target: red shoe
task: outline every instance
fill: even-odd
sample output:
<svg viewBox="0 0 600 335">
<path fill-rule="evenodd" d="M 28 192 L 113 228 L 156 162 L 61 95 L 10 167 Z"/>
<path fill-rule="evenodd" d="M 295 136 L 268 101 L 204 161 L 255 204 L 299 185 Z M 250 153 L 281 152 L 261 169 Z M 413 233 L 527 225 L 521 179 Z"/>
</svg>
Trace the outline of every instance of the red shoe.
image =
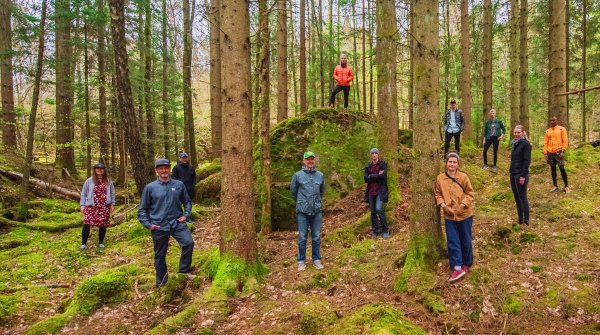
<svg viewBox="0 0 600 335">
<path fill-rule="evenodd" d="M 466 273 L 470 272 L 469 271 L 469 266 L 465 265 L 462 265 L 461 268 L 461 270 L 465 272 Z"/>
<path fill-rule="evenodd" d="M 461 269 L 462 270 L 454 270 L 450 278 L 449 277 L 449 282 L 454 282 L 458 280 L 464 276 L 466 275 L 466 273 L 465 271 Z"/>
</svg>

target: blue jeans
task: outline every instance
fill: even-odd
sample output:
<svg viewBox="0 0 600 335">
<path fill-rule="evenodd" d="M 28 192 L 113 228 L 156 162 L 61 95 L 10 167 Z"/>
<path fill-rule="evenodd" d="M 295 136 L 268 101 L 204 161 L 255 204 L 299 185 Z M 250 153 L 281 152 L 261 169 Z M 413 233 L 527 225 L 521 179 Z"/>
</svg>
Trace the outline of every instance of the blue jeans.
<svg viewBox="0 0 600 335">
<path fill-rule="evenodd" d="M 384 233 L 389 233 L 389 229 L 386 218 L 385 213 L 383 209 L 383 203 L 379 195 L 369 195 L 369 207 L 371 211 L 371 222 L 372 234 L 378 235 Z"/>
<path fill-rule="evenodd" d="M 302 262 L 306 261 L 306 249 L 308 232 L 309 226 L 311 231 L 312 251 L 312 261 L 321 260 L 320 251 L 320 233 L 322 225 L 322 212 L 314 215 L 310 215 L 302 213 L 297 213 L 298 235 L 298 254 L 297 261 Z"/>
<path fill-rule="evenodd" d="M 473 216 L 461 221 L 456 221 L 445 219 L 448 254 L 449 262 L 451 267 L 464 265 L 471 266 L 473 263 L 472 238 L 472 230 Z"/>
<path fill-rule="evenodd" d="M 154 245 L 154 264 L 156 272 L 156 286 L 159 287 L 167 283 L 168 279 L 168 274 L 166 261 L 166 257 L 170 236 L 173 236 L 179 244 L 181 249 L 179 268 L 179 273 L 186 273 L 190 271 L 194 242 L 190 231 L 185 223 L 178 222 L 176 226 L 169 231 L 152 230 L 152 238 Z"/>
<path fill-rule="evenodd" d="M 511 188 L 515 201 L 518 214 L 518 220 L 519 224 L 529 224 L 530 210 L 527 195 L 528 176 L 525 177 L 525 181 L 523 185 L 519 184 L 520 174 L 510 174 L 510 182 Z"/>
</svg>

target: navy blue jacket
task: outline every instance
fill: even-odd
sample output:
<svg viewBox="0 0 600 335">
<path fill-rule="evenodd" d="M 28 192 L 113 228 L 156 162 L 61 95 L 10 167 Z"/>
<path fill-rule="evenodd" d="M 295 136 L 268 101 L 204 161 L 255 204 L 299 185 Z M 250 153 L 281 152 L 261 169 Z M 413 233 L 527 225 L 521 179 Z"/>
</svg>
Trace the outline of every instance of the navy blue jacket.
<svg viewBox="0 0 600 335">
<path fill-rule="evenodd" d="M 370 184 L 378 183 L 378 194 L 383 202 L 388 202 L 388 197 L 387 174 L 387 163 L 383 160 L 379 159 L 378 163 L 379 167 L 379 171 L 385 171 L 381 174 L 372 174 L 370 170 L 372 165 L 371 161 L 365 166 L 364 171 L 364 181 L 367 183 L 365 191 L 365 198 L 368 202 L 369 188 Z"/>
<path fill-rule="evenodd" d="M 161 226 L 158 230 L 165 231 L 169 231 L 177 225 L 179 217 L 184 216 L 189 220 L 191 215 L 191 201 L 184 185 L 181 181 L 170 179 L 165 183 L 158 179 L 144 186 L 138 212 L 138 218 L 141 224 L 146 228 L 150 228 L 151 224 Z"/>
<path fill-rule="evenodd" d="M 512 147 L 510 167 L 509 170 L 510 174 L 515 174 L 524 177 L 528 176 L 530 163 L 531 163 L 531 144 L 523 138 L 513 143 Z"/>
<path fill-rule="evenodd" d="M 195 168 L 190 164 L 183 164 L 180 162 L 175 166 L 174 166 L 172 170 L 172 174 L 171 178 L 177 180 L 181 181 L 183 182 L 190 197 L 193 199 L 196 182 L 196 175 Z"/>
</svg>

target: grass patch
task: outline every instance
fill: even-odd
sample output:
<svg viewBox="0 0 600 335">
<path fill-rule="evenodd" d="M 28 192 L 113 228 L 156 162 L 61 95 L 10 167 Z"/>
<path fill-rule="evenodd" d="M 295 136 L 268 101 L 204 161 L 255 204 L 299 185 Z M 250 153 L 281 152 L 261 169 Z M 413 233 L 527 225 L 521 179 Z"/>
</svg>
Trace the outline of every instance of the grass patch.
<svg viewBox="0 0 600 335">
<path fill-rule="evenodd" d="M 385 334 L 422 335 L 428 334 L 424 330 L 408 321 L 401 312 L 394 307 L 382 304 L 368 304 L 355 311 L 351 314 L 341 319 L 326 330 L 325 334 L 338 335 Z"/>
</svg>

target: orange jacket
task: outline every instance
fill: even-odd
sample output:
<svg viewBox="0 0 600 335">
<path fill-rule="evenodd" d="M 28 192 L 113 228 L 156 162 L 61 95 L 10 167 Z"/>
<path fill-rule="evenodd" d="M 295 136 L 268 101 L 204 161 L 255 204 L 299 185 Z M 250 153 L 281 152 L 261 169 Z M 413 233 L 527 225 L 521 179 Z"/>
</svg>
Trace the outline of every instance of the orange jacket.
<svg viewBox="0 0 600 335">
<path fill-rule="evenodd" d="M 345 66 L 347 67 L 342 67 L 341 65 L 337 65 L 334 70 L 333 75 L 334 78 L 339 86 L 350 86 L 350 84 L 353 79 L 353 73 L 352 68 L 348 65 Z"/>
<path fill-rule="evenodd" d="M 564 127 L 556 125 L 555 127 L 548 128 L 545 133 L 544 142 L 544 154 L 555 153 L 568 148 L 568 138 L 566 130 Z"/>
</svg>

